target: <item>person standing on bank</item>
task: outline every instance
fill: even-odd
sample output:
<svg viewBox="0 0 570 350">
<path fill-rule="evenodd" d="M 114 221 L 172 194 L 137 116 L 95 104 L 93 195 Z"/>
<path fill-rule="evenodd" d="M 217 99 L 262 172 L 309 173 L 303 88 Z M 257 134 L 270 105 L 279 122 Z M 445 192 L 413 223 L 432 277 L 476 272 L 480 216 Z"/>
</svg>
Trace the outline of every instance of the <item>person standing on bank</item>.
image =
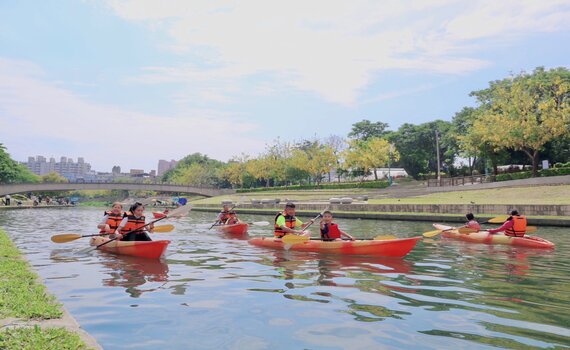
<svg viewBox="0 0 570 350">
<path fill-rule="evenodd" d="M 315 222 L 312 218 L 308 223 L 304 223 L 295 216 L 296 212 L 295 204 L 291 202 L 288 202 L 285 207 L 284 211 L 279 213 L 275 216 L 274 225 L 274 236 L 276 239 L 280 239 L 288 234 L 293 234 L 306 236 L 310 236 L 310 232 L 304 232 L 305 227 Z"/>
</svg>

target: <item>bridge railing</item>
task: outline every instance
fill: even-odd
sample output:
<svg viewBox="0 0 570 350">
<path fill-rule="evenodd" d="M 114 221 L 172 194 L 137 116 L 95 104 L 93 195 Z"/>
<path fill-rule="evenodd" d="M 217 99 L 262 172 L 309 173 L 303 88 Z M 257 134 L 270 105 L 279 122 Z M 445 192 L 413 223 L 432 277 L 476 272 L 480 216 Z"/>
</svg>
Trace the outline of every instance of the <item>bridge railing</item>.
<svg viewBox="0 0 570 350">
<path fill-rule="evenodd" d="M 36 184 L 36 185 L 43 184 L 63 184 L 67 183 L 74 184 L 114 184 L 121 185 L 125 184 L 148 185 L 175 186 L 191 187 L 203 189 L 211 189 L 215 190 L 220 188 L 212 186 L 191 184 L 180 183 L 172 182 L 154 181 L 150 181 L 147 179 L 142 179 L 139 181 L 136 180 L 132 181 L 117 181 L 95 180 L 79 180 L 63 182 L 18 182 L 0 183 L 0 185 L 13 185 Z"/>
</svg>

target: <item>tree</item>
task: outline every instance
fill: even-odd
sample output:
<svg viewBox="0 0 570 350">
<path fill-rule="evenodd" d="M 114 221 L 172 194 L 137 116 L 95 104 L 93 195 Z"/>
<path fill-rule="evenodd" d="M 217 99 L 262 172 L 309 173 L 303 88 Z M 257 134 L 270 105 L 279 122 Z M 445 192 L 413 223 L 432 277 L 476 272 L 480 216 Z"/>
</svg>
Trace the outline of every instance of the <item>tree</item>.
<svg viewBox="0 0 570 350">
<path fill-rule="evenodd" d="M 389 125 L 380 121 L 376 122 L 372 122 L 366 119 L 352 125 L 352 129 L 348 136 L 350 138 L 363 141 L 367 141 L 368 139 L 376 137 L 376 138 L 383 137 L 387 133 L 386 129 L 387 129 Z"/>
<path fill-rule="evenodd" d="M 41 176 L 41 181 L 45 183 L 67 183 L 68 179 L 56 172 L 51 172 L 49 173 Z"/>
<path fill-rule="evenodd" d="M 5 147 L 0 143 L 0 183 L 7 183 L 30 182 L 37 182 L 39 178 L 34 174 L 25 166 L 13 160 L 7 152 Z"/>
<path fill-rule="evenodd" d="M 375 176 L 375 180 L 378 180 L 376 168 L 386 166 L 390 160 L 390 143 L 386 140 L 382 138 L 372 138 L 365 141 L 359 141 L 355 140 L 351 141 L 349 149 L 345 153 L 345 167 L 352 168 L 362 169 L 364 175 L 370 173 L 370 169 L 372 169 Z M 394 150 L 391 156 L 395 159 L 399 158 L 398 152 Z"/>
<path fill-rule="evenodd" d="M 318 185 L 321 182 L 324 174 L 329 173 L 331 169 L 337 165 L 338 159 L 331 147 L 322 144 L 318 141 L 305 141 L 303 145 L 293 150 L 293 152 L 291 164 L 295 167 L 309 174 Z"/>
<path fill-rule="evenodd" d="M 538 166 L 540 155 L 546 144 L 570 132 L 570 71 L 565 68 L 557 68 L 548 71 L 539 66 L 530 74 L 523 72 L 511 78 L 491 83 L 488 89 L 471 93 L 477 98 L 481 105 L 481 114 L 473 124 L 474 132 L 482 137 L 482 141 L 490 143 L 495 150 L 506 149 L 519 150 L 524 152 L 532 162 L 533 176 L 538 175 Z"/>
<path fill-rule="evenodd" d="M 441 162 L 444 169 L 453 170 L 456 153 L 456 143 L 455 138 L 450 131 L 451 129 L 451 123 L 441 120 L 437 120 L 432 122 L 417 125 L 406 123 L 401 126 L 396 132 L 391 133 L 386 136 L 389 142 L 393 143 L 400 155 L 399 164 L 404 167 L 408 174 L 416 178 L 421 177 L 421 174 L 428 174 L 437 170 L 437 161 L 435 131 L 437 130 L 440 137 L 439 144 L 440 148 Z"/>
<path fill-rule="evenodd" d="M 244 180 L 247 175 L 246 164 L 249 158 L 247 155 L 243 154 L 241 156 L 237 156 L 233 158 L 228 163 L 226 167 L 224 167 L 222 176 L 233 186 L 243 188 Z"/>
</svg>

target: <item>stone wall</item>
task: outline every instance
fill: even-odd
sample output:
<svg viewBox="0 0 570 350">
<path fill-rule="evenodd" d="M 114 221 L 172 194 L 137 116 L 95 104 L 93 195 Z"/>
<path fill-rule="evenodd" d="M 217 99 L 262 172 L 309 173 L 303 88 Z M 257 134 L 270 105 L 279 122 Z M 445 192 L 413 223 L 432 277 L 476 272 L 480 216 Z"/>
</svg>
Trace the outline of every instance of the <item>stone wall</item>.
<svg viewBox="0 0 570 350">
<path fill-rule="evenodd" d="M 443 205 L 433 204 L 337 204 L 315 203 L 296 203 L 297 209 L 315 211 L 319 212 L 327 208 L 331 210 L 366 212 L 399 213 L 426 213 L 449 214 L 456 214 L 463 215 L 469 212 L 476 214 L 506 214 L 513 209 L 517 209 L 521 214 L 529 216 L 570 216 L 570 205 L 495 205 L 447 204 Z M 283 204 L 278 205 L 272 204 L 240 204 L 238 208 L 251 209 L 271 209 L 280 210 L 284 208 Z M 200 204 L 199 207 L 208 208 L 221 208 L 221 205 L 213 204 Z"/>
</svg>

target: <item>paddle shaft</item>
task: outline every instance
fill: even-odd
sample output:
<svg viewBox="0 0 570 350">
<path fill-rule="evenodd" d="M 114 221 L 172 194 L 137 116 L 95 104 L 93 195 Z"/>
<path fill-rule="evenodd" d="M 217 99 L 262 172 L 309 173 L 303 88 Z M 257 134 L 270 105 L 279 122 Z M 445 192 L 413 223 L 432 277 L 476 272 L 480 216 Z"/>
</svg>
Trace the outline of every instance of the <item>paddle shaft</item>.
<svg viewBox="0 0 570 350">
<path fill-rule="evenodd" d="M 219 220 L 218 220 L 213 224 L 212 225 L 208 230 L 211 230 L 214 226 L 219 225 Z M 237 204 L 235 205 L 231 208 L 230 208 L 228 212 L 229 212 L 234 209 L 237 205 Z"/>
<path fill-rule="evenodd" d="M 168 216 L 166 216 L 161 218 L 160 218 L 142 226 L 141 226 L 123 234 L 123 236 L 139 230 L 148 226 L 164 219 L 168 218 Z M 111 239 L 101 244 L 96 246 L 95 249 L 96 249 L 118 239 L 118 237 Z"/>
</svg>

